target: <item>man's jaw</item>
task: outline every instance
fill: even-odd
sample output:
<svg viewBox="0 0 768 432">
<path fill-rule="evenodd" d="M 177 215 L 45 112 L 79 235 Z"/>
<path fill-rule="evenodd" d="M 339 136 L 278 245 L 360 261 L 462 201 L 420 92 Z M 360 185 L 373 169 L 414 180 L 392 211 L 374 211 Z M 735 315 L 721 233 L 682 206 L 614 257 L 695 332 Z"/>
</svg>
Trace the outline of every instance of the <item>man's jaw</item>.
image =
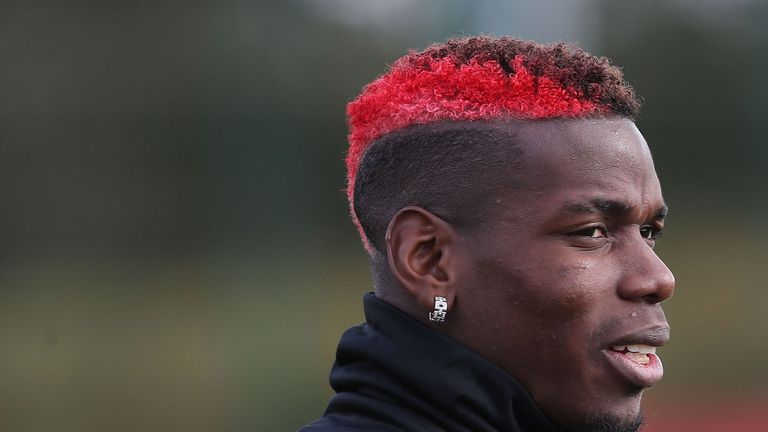
<svg viewBox="0 0 768 432">
<path fill-rule="evenodd" d="M 644 420 L 642 413 L 638 413 L 638 415 L 629 419 L 620 419 L 613 416 L 604 415 L 606 416 L 599 415 L 591 416 L 581 423 L 577 423 L 565 429 L 569 432 L 638 432 L 642 426 Z"/>
</svg>

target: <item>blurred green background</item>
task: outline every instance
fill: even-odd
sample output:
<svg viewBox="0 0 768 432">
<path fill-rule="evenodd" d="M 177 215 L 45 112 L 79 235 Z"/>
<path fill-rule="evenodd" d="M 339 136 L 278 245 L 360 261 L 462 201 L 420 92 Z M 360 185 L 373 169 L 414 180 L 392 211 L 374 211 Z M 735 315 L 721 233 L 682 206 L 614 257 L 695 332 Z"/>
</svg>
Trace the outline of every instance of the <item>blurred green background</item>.
<svg viewBox="0 0 768 432">
<path fill-rule="evenodd" d="M 345 104 L 401 54 L 453 35 L 487 33 L 547 41 L 572 40 L 594 53 L 613 58 L 646 101 L 639 125 L 653 150 L 671 212 L 667 234 L 657 249 L 679 279 L 676 294 L 666 305 L 674 341 L 661 351 L 667 372 L 665 381 L 648 395 L 653 416 L 662 416 L 691 400 L 766 400 L 768 266 L 766 113 L 768 56 L 768 3 L 758 0 L 675 0 L 631 2 L 604 0 L 515 1 L 495 0 L 362 0 L 60 2 L 56 1 L 0 1 L 0 387 L 0 431 L 291 431 L 320 415 L 331 393 L 326 378 L 341 331 L 362 320 L 361 295 L 371 288 L 367 260 L 348 217 L 344 194 Z"/>
</svg>

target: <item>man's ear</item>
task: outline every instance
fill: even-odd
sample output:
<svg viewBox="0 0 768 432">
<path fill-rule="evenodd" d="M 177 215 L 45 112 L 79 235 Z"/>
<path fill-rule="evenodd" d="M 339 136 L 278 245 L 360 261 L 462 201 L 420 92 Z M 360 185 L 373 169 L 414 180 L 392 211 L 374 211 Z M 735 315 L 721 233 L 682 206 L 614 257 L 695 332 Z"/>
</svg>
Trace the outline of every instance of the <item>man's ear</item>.
<svg viewBox="0 0 768 432">
<path fill-rule="evenodd" d="M 385 238 L 389 266 L 391 272 L 399 283 L 418 305 L 426 311 L 434 311 L 436 295 L 447 298 L 448 310 L 452 309 L 456 298 L 456 274 L 455 261 L 456 233 L 452 226 L 434 214 L 420 207 L 410 206 L 402 209 L 391 219 Z"/>
</svg>

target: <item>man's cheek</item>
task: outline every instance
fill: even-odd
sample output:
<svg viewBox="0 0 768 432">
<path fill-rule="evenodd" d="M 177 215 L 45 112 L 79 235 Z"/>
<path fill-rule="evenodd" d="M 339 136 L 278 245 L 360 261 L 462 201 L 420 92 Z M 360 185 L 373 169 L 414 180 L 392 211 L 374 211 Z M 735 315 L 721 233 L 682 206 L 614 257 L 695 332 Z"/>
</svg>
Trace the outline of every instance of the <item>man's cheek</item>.
<svg viewBox="0 0 768 432">
<path fill-rule="evenodd" d="M 572 320 L 589 314 L 605 299 L 607 283 L 603 274 L 597 274 L 592 263 L 579 262 L 575 264 L 560 265 L 555 272 L 558 277 L 550 282 L 551 288 L 545 297 L 550 308 L 550 314 L 559 316 L 563 320 Z"/>
</svg>

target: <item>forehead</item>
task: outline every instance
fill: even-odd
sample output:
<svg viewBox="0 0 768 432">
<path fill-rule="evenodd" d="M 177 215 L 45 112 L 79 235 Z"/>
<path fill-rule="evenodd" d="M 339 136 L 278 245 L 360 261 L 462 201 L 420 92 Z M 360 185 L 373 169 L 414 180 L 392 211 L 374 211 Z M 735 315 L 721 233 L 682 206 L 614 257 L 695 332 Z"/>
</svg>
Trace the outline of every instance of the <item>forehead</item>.
<svg viewBox="0 0 768 432">
<path fill-rule="evenodd" d="M 515 193 L 528 194 L 527 201 L 532 204 L 537 202 L 555 203 L 561 201 L 580 201 L 598 198 L 624 202 L 633 207 L 658 207 L 663 205 L 660 186 L 655 171 L 650 151 L 644 139 L 632 121 L 622 118 L 602 118 L 598 119 L 566 119 L 529 122 L 516 130 L 516 144 L 522 152 Z M 518 200 L 516 207 L 523 210 L 522 202 Z"/>
<path fill-rule="evenodd" d="M 526 161 L 542 167 L 565 167 L 588 169 L 604 169 L 614 167 L 638 171 L 653 168 L 653 162 L 646 142 L 632 121 L 622 118 L 604 118 L 602 119 L 561 119 L 533 122 L 520 129 L 519 136 L 520 144 L 527 156 Z"/>
</svg>

